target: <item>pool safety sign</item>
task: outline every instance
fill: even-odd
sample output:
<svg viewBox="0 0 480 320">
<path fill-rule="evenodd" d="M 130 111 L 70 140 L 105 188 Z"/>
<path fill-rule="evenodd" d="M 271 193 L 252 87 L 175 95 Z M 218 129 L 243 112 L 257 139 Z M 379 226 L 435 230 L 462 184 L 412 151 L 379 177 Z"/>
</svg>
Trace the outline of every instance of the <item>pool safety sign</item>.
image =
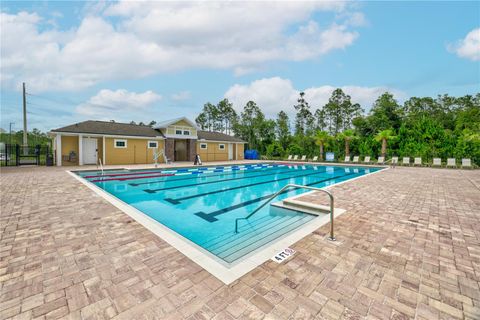
<svg viewBox="0 0 480 320">
<path fill-rule="evenodd" d="M 295 250 L 290 248 L 287 248 L 283 250 L 275 255 L 272 259 L 274 261 L 278 263 L 282 263 L 283 261 L 287 259 L 291 256 L 295 254 L 296 251 Z"/>
</svg>

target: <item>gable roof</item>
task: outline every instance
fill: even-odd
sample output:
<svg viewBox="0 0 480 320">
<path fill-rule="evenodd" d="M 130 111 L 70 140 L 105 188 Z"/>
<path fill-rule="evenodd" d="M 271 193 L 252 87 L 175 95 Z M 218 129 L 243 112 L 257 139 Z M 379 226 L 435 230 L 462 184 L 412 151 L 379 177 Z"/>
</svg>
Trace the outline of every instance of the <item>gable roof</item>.
<svg viewBox="0 0 480 320">
<path fill-rule="evenodd" d="M 159 122 L 155 124 L 154 128 L 157 129 L 165 128 L 182 120 L 183 120 L 190 124 L 192 127 L 197 128 L 196 124 L 187 118 L 185 117 L 180 117 L 178 118 L 172 119 Z"/>
<path fill-rule="evenodd" d="M 88 120 L 83 122 L 78 123 L 60 128 L 51 130 L 51 132 L 80 133 L 101 134 L 110 135 L 133 136 L 156 137 L 163 137 L 163 135 L 160 131 L 156 130 L 151 127 L 147 126 L 113 122 Z"/>
<path fill-rule="evenodd" d="M 223 133 L 217 132 L 204 131 L 198 130 L 197 134 L 198 136 L 198 140 L 214 141 L 237 142 L 244 143 L 246 142 L 237 137 L 231 136 Z"/>
</svg>

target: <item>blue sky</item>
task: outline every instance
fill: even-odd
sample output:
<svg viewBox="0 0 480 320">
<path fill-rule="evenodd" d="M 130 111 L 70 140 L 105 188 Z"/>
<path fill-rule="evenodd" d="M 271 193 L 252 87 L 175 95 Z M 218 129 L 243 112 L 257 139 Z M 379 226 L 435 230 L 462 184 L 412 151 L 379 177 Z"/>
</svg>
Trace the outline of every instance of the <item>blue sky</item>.
<svg viewBox="0 0 480 320">
<path fill-rule="evenodd" d="M 479 1 L 465 2 L 406 1 L 290 2 L 271 3 L 245 2 L 224 3 L 160 2 L 46 2 L 2 2 L 1 28 L 1 127 L 7 129 L 9 122 L 15 122 L 14 128 L 21 129 L 21 81 L 27 82 L 29 127 L 47 130 L 87 119 L 127 121 L 157 121 L 184 115 L 194 119 L 206 102 L 216 103 L 225 97 L 230 99 L 239 112 L 248 100 L 255 100 L 271 118 L 282 109 L 293 116 L 293 106 L 299 91 L 304 91 L 313 108 L 322 107 L 335 87 L 341 87 L 367 110 L 378 95 L 388 89 L 401 101 L 411 96 L 434 96 L 445 93 L 456 96 L 480 92 L 480 5 Z"/>
</svg>

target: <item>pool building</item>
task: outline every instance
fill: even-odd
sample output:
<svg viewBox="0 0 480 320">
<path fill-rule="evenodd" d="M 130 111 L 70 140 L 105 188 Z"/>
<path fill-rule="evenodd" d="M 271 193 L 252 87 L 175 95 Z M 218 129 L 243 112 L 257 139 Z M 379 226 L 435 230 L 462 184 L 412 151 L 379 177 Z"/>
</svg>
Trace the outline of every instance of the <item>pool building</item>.
<svg viewBox="0 0 480 320">
<path fill-rule="evenodd" d="M 141 125 L 114 122 L 89 120 L 49 131 L 54 140 L 54 152 L 57 166 L 98 164 L 100 158 L 103 164 L 110 165 L 149 164 L 154 163 L 154 153 L 163 152 L 167 159 L 174 161 L 194 161 L 195 155 L 199 154 L 203 162 L 214 161 L 243 160 L 245 142 L 239 138 L 218 132 L 200 131 L 195 124 L 185 117 L 159 122 L 152 127 Z M 159 157 L 158 162 L 165 162 L 165 157 Z"/>
</svg>

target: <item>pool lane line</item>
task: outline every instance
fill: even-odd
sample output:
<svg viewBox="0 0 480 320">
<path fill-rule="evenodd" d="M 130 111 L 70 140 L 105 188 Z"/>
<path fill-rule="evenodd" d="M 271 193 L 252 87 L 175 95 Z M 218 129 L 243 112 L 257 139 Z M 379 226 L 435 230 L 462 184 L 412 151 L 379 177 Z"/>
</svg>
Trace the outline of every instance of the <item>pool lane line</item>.
<svg viewBox="0 0 480 320">
<path fill-rule="evenodd" d="M 117 178 L 99 179 L 89 181 L 92 182 L 97 182 L 114 181 L 123 181 L 128 180 L 143 179 L 155 177 L 174 176 L 174 174 L 168 174 L 164 173 L 166 174 L 157 174 L 149 176 L 135 177 Z"/>
<path fill-rule="evenodd" d="M 125 176 L 138 175 L 149 174 L 153 174 L 162 173 L 162 171 L 160 170 L 156 170 L 157 172 L 154 170 L 151 171 L 135 172 L 134 174 L 133 172 L 127 173 L 112 174 L 100 175 L 95 175 L 83 176 L 83 178 L 91 178 L 108 177 Z"/>
<path fill-rule="evenodd" d="M 143 171 L 137 172 L 131 171 L 128 173 L 120 173 L 101 175 L 93 175 L 83 176 L 83 178 L 92 178 L 105 177 L 126 176 L 137 175 L 148 174 L 173 173 L 177 172 L 178 173 L 182 173 L 198 171 L 206 171 L 210 169 L 222 169 L 226 166 L 222 167 L 211 167 L 185 168 L 181 168 L 174 170 L 157 169 L 153 169 L 149 171 Z M 267 165 L 251 165 L 231 166 L 227 166 L 227 168 L 254 167 L 259 167 L 259 168 L 272 166 L 280 166 L 276 164 L 269 164 Z"/>
<path fill-rule="evenodd" d="M 276 193 L 274 193 L 246 201 L 235 205 L 212 212 L 207 214 L 202 211 L 194 213 L 194 214 L 203 219 L 209 222 L 214 222 L 219 220 L 215 217 L 222 214 L 235 210 L 240 208 L 260 201 L 265 200 L 273 196 Z M 331 180 L 345 177 L 358 174 L 356 173 L 351 173 L 349 174 L 332 177 L 325 179 L 306 184 L 306 186 L 312 186 L 317 184 L 326 182 Z M 301 188 L 292 188 L 283 191 L 279 195 L 291 192 Z"/>
<path fill-rule="evenodd" d="M 157 177 L 174 176 L 191 175 L 195 173 L 191 172 L 193 173 L 169 173 L 166 171 L 162 173 L 153 174 L 149 176 L 139 176 L 137 175 L 133 177 L 117 177 L 105 179 L 100 179 L 90 180 L 90 182 L 96 182 L 115 181 L 136 180 Z M 222 171 L 218 171 L 215 170 L 210 172 L 220 172 Z M 244 169 L 247 170 L 249 169 Z"/>
<path fill-rule="evenodd" d="M 237 186 L 225 189 L 221 189 L 209 192 L 196 194 L 179 198 L 174 199 L 172 198 L 165 198 L 164 200 L 169 202 L 172 204 L 176 205 L 181 203 L 181 201 L 182 201 L 195 198 L 218 193 L 226 192 L 243 188 L 247 187 L 251 187 L 264 184 L 293 179 L 291 178 L 296 178 L 314 175 L 319 174 L 324 172 L 313 172 L 315 173 L 311 173 L 300 175 L 298 175 L 294 177 L 289 177 L 280 179 L 264 181 L 250 184 Z M 150 192 L 145 190 L 144 189 L 145 192 L 150 193 L 155 193 L 155 191 Z M 338 171 L 343 170 L 343 168 L 338 170 Z"/>
<path fill-rule="evenodd" d="M 274 175 L 279 174 L 286 174 L 291 173 L 289 174 L 295 173 L 290 169 L 288 169 L 284 171 L 279 171 L 271 173 L 262 174 L 251 176 L 245 177 L 241 177 L 225 179 L 204 182 L 185 185 L 181 185 L 177 186 L 160 188 L 156 189 L 147 189 L 143 190 L 143 191 L 151 193 L 161 191 L 181 188 L 209 184 L 226 182 L 227 181 L 232 181 L 237 180 L 248 179 L 258 177 L 262 177 Z M 311 171 L 314 169 L 305 169 Z M 317 173 L 321 173 L 318 170 Z"/>
<path fill-rule="evenodd" d="M 186 173 L 200 171 L 207 171 L 211 168 L 218 170 L 225 168 L 226 167 L 204 167 L 202 168 L 192 168 L 186 169 L 168 170 L 156 169 L 149 171 L 132 172 L 126 173 L 116 173 L 100 175 L 94 175 L 84 176 L 81 178 L 92 179 L 90 178 L 112 177 L 116 177 L 131 176 L 147 174 L 175 173 Z M 267 165 L 263 166 L 250 165 L 246 166 L 232 166 L 226 168 L 238 168 L 242 167 L 246 168 L 255 167 L 260 168 L 277 167 L 280 165 L 272 164 Z M 214 172 L 214 169 L 209 171 Z"/>
<path fill-rule="evenodd" d="M 152 183 L 171 182 L 201 178 L 206 178 L 220 176 L 227 176 L 241 173 L 245 175 L 250 174 L 261 172 L 268 172 L 280 167 L 281 168 L 284 166 L 277 166 L 275 167 L 264 167 L 264 168 L 247 171 L 248 170 L 242 170 L 228 171 L 224 173 L 218 174 L 208 174 L 206 175 L 202 174 L 198 175 L 194 174 L 192 176 L 186 177 L 182 177 L 178 179 L 166 179 L 147 182 L 133 183 L 129 183 L 130 186 L 136 186 L 152 184 Z M 305 170 L 307 169 L 303 169 L 301 170 Z"/>
<path fill-rule="evenodd" d="M 211 173 L 218 172 L 227 172 L 236 171 L 257 170 L 265 168 L 274 167 L 279 167 L 277 166 L 251 166 L 251 167 L 240 169 L 227 170 L 219 169 L 204 171 L 199 172 L 199 171 L 184 172 L 180 172 L 174 173 L 174 171 L 165 171 L 157 173 L 152 172 L 151 176 L 142 176 L 144 175 L 138 176 L 136 173 L 134 177 L 126 177 L 128 178 L 121 177 L 117 177 L 105 179 L 101 179 L 89 180 L 91 182 L 117 181 L 134 180 L 144 179 L 156 177 L 171 176 L 196 175 L 202 173 L 213 172 Z M 102 175 L 98 177 L 103 177 Z"/>
</svg>

